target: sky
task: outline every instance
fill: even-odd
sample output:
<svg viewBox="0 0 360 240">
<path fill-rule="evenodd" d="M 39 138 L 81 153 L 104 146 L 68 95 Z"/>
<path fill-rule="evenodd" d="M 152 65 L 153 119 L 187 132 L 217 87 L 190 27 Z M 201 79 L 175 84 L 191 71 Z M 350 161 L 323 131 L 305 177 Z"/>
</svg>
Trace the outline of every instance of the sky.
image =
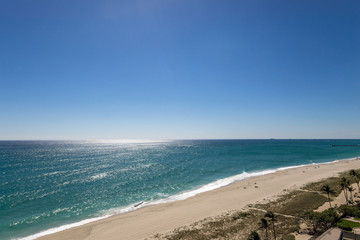
<svg viewBox="0 0 360 240">
<path fill-rule="evenodd" d="M 341 1 L 337 0 L 223 0 L 132 0 L 127 1 L 99 0 L 0 0 L 0 139 L 6 140 L 113 139 L 214 139 L 303 138 L 360 138 L 360 0 Z"/>
</svg>

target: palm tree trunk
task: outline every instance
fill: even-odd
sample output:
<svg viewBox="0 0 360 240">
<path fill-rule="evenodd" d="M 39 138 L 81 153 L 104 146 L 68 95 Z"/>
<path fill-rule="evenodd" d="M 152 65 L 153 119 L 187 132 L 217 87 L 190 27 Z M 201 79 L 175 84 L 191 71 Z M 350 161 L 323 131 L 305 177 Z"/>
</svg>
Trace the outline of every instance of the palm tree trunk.
<svg viewBox="0 0 360 240">
<path fill-rule="evenodd" d="M 348 204 L 348 197 L 345 189 L 344 188 L 344 193 L 346 201 L 346 204 Z"/>
<path fill-rule="evenodd" d="M 276 240 L 276 235 L 275 228 L 274 221 L 272 221 L 273 229 L 274 239 Z"/>
<path fill-rule="evenodd" d="M 346 193 L 347 191 L 348 201 L 351 201 L 351 192 L 349 197 L 349 191 L 347 189 Z"/>
<path fill-rule="evenodd" d="M 264 229 L 266 230 L 266 240 L 268 240 L 268 228 Z"/>
<path fill-rule="evenodd" d="M 328 199 L 330 207 L 331 208 L 332 208 L 330 198 L 329 192 L 328 194 Z"/>
</svg>

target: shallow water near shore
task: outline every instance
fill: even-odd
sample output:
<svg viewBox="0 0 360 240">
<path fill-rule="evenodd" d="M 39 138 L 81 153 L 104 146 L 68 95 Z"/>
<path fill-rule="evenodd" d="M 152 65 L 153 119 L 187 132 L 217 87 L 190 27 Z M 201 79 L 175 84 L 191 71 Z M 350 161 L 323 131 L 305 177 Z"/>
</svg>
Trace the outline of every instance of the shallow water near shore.
<svg viewBox="0 0 360 240">
<path fill-rule="evenodd" d="M 211 190 L 251 176 L 266 174 L 280 168 L 308 164 L 326 162 L 360 156 L 359 140 L 199 140 L 187 141 L 140 141 L 136 142 L 116 141 L 89 142 L 41 141 L 0 141 L 0 240 L 32 236 L 27 239 L 35 238 L 34 234 L 47 230 L 56 231 L 115 214 L 133 210 L 148 205 L 183 199 L 205 191 Z"/>
</svg>

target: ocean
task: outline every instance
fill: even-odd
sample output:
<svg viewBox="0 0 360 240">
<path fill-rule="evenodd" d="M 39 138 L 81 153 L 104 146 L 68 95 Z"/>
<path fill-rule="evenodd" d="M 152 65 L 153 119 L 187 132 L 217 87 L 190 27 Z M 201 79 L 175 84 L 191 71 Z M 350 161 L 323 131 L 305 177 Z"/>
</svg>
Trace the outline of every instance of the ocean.
<svg viewBox="0 0 360 240">
<path fill-rule="evenodd" d="M 98 141 L 92 142 L 82 141 L 0 141 L 0 239 L 31 239 L 113 215 L 135 210 L 149 205 L 184 199 L 202 192 L 212 190 L 246 178 L 280 170 L 287 167 L 328 162 L 360 156 L 360 147 L 351 145 L 360 145 L 360 140 L 181 140 L 175 141 Z"/>
</svg>

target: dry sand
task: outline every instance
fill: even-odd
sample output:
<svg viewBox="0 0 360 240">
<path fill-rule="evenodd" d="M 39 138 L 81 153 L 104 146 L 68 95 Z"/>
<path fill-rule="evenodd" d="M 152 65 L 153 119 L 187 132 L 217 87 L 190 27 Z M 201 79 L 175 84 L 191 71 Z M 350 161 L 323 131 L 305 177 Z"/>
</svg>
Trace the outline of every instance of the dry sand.
<svg viewBox="0 0 360 240">
<path fill-rule="evenodd" d="M 334 176 L 343 171 L 360 168 L 360 158 L 355 159 L 324 164 L 312 165 L 284 170 L 277 172 L 237 182 L 221 188 L 200 194 L 184 200 L 146 207 L 135 211 L 90 223 L 79 227 L 73 228 L 39 238 L 40 240 L 61 239 L 85 239 L 89 240 L 122 239 L 130 240 L 135 239 L 142 239 L 153 236 L 158 233 L 163 233 L 171 231 L 175 228 L 187 225 L 204 218 L 219 215 L 228 211 L 243 209 L 249 204 L 274 198 L 288 190 L 295 189 L 307 183 Z"/>
</svg>

